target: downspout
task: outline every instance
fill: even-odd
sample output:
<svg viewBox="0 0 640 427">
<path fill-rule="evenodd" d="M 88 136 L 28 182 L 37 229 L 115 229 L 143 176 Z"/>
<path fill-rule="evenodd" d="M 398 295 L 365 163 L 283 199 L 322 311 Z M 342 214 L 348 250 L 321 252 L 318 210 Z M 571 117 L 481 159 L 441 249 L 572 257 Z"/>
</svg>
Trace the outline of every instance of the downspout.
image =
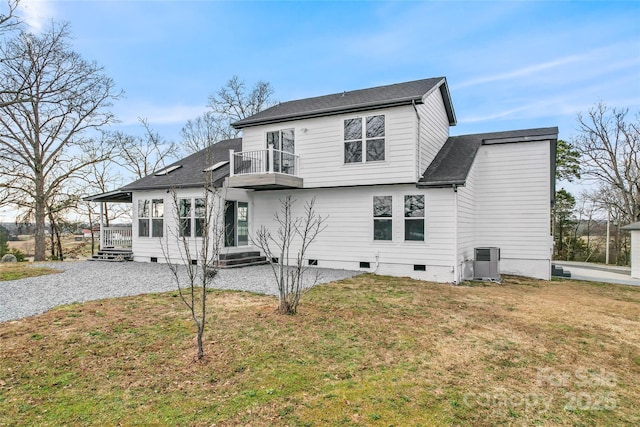
<svg viewBox="0 0 640 427">
<path fill-rule="evenodd" d="M 453 183 L 452 188 L 454 192 L 454 238 L 453 261 L 454 261 L 453 266 L 454 284 L 460 284 L 460 274 L 457 256 L 458 250 L 458 192 L 457 185 Z"/>
<path fill-rule="evenodd" d="M 421 155 L 420 132 L 420 118 L 415 101 L 416 100 L 412 100 L 412 105 L 416 114 L 417 120 L 416 135 L 417 151 L 416 149 L 417 157 L 417 165 L 416 178 L 419 179 L 422 173 Z"/>
</svg>

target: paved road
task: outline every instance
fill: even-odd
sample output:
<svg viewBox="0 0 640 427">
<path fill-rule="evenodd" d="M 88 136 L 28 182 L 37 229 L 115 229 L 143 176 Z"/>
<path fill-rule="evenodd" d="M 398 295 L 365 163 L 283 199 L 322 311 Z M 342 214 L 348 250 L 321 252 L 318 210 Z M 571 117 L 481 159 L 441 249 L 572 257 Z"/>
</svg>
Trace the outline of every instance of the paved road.
<svg viewBox="0 0 640 427">
<path fill-rule="evenodd" d="M 571 271 L 571 279 L 590 281 L 595 281 L 609 283 L 640 286 L 640 280 L 631 278 L 630 273 L 630 267 L 625 267 L 611 266 L 599 264 L 585 263 L 565 261 L 558 261 L 553 264 L 563 267 L 566 270 Z"/>
</svg>

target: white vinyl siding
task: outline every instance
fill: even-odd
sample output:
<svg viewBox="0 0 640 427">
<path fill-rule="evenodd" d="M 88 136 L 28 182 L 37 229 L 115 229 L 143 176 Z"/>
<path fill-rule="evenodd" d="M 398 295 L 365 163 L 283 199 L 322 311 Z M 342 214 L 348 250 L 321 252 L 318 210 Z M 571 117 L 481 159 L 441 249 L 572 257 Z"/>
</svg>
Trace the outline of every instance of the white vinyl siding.
<svg viewBox="0 0 640 427">
<path fill-rule="evenodd" d="M 453 256 L 455 250 L 451 233 L 454 225 L 453 210 L 453 191 L 449 189 L 418 190 L 414 185 L 394 185 L 382 187 L 368 186 L 364 187 L 284 191 L 265 191 L 255 192 L 250 195 L 254 212 L 252 230 L 259 225 L 266 225 L 273 233 L 277 226 L 272 215 L 281 198 L 291 193 L 296 200 L 295 215 L 301 215 L 305 202 L 316 196 L 316 210 L 320 215 L 327 216 L 326 227 L 309 249 L 308 258 L 318 260 L 318 267 L 359 269 L 359 262 L 368 262 L 377 273 L 404 275 L 426 280 L 449 282 L 453 280 Z M 427 231 L 425 241 L 404 241 L 404 199 L 405 195 L 425 195 L 425 227 Z M 372 202 L 374 196 L 392 196 L 392 241 L 378 241 L 373 239 Z M 426 271 L 413 271 L 413 265 L 426 265 Z"/>
<path fill-rule="evenodd" d="M 640 230 L 632 230 L 631 233 L 631 277 L 640 279 Z"/>
<path fill-rule="evenodd" d="M 362 117 L 381 115 L 385 115 L 385 159 L 381 161 L 344 164 L 344 119 L 353 118 L 354 114 L 346 114 L 253 127 L 243 129 L 243 151 L 263 150 L 266 132 L 294 127 L 296 140 L 296 154 L 299 155 L 300 167 L 299 176 L 304 179 L 304 188 L 405 183 L 416 182 L 415 163 L 417 118 L 413 106 L 405 106 L 366 112 Z"/>
<path fill-rule="evenodd" d="M 449 121 L 440 90 L 436 89 L 424 97 L 423 104 L 417 104 L 416 107 L 420 118 L 419 127 L 419 140 L 417 160 L 417 172 L 416 176 L 421 176 L 444 144 L 449 136 Z"/>
<path fill-rule="evenodd" d="M 165 190 L 154 190 L 152 191 L 137 191 L 133 193 L 133 207 L 137 210 L 138 201 L 142 199 L 164 199 L 164 236 L 160 238 L 138 237 L 138 222 L 133 220 L 133 227 L 132 250 L 135 261 L 149 262 L 151 258 L 156 258 L 159 263 L 166 262 L 166 255 L 173 262 L 183 262 L 181 251 L 182 240 L 180 233 L 178 211 L 173 201 L 173 196 Z M 244 201 L 248 201 L 246 190 L 238 189 L 222 189 L 219 194 L 222 198 Z M 178 199 L 195 199 L 204 197 L 203 188 L 176 189 Z M 201 239 L 189 238 L 190 250 L 194 257 L 201 248 Z M 244 246 L 239 249 L 233 248 L 225 248 L 223 253 L 230 253 L 240 250 L 253 250 L 252 246 Z M 223 226 L 222 208 L 215 206 L 214 211 L 221 215 L 216 222 L 219 227 Z M 196 216 L 191 217 L 196 221 Z"/>
<path fill-rule="evenodd" d="M 459 211 L 466 212 L 463 220 L 459 221 L 459 226 L 469 228 L 468 217 L 473 211 L 474 222 L 473 229 L 475 247 L 493 246 L 501 248 L 501 269 L 503 273 L 530 275 L 549 280 L 551 249 L 550 222 L 550 141 L 486 145 L 481 146 L 472 167 L 471 186 L 473 200 L 467 198 L 464 203 L 473 203 L 473 209 L 459 202 Z M 470 240 L 465 236 L 467 245 Z"/>
</svg>

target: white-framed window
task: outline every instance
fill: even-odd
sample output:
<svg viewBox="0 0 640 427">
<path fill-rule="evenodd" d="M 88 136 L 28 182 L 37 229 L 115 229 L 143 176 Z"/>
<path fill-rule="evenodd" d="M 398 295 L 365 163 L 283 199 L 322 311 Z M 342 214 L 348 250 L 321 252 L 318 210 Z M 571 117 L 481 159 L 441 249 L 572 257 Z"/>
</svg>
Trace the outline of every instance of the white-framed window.
<svg viewBox="0 0 640 427">
<path fill-rule="evenodd" d="M 392 196 L 373 196 L 373 239 L 380 241 L 391 241 L 393 237 L 392 200 Z"/>
<path fill-rule="evenodd" d="M 163 199 L 140 199 L 138 202 L 138 237 L 163 237 L 164 223 L 164 206 Z"/>
<path fill-rule="evenodd" d="M 404 195 L 404 215 L 405 241 L 425 241 L 425 195 Z"/>
<path fill-rule="evenodd" d="M 205 216 L 206 208 L 205 199 L 201 198 L 183 198 L 178 200 L 178 213 L 180 224 L 180 237 L 202 237 L 204 232 L 205 222 Z"/>
<path fill-rule="evenodd" d="M 357 163 L 377 161 L 384 161 L 386 157 L 385 148 L 385 115 L 373 115 L 371 116 L 352 118 L 344 120 L 344 163 Z"/>
</svg>

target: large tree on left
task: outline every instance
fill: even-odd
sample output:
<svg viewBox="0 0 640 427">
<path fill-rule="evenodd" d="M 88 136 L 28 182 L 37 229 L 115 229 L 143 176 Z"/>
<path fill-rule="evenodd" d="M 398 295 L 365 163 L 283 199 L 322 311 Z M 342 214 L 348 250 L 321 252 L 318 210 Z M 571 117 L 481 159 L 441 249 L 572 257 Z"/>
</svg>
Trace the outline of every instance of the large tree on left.
<svg viewBox="0 0 640 427">
<path fill-rule="evenodd" d="M 66 184 L 79 177 L 87 166 L 101 161 L 109 155 L 109 150 L 101 150 L 100 156 L 96 156 L 95 151 L 83 149 L 91 142 L 90 132 L 114 121 L 114 116 L 109 110 L 113 101 L 121 96 L 121 92 L 115 89 L 113 82 L 96 63 L 87 61 L 70 48 L 68 24 L 54 24 L 45 32 L 39 35 L 23 32 L 0 45 L 0 87 L 20 90 L 22 102 L 6 102 L 4 93 L 0 92 L 0 192 L 13 204 L 30 213 L 35 220 L 35 260 L 44 260 L 46 247 L 45 222 L 49 208 L 55 204 Z"/>
</svg>

